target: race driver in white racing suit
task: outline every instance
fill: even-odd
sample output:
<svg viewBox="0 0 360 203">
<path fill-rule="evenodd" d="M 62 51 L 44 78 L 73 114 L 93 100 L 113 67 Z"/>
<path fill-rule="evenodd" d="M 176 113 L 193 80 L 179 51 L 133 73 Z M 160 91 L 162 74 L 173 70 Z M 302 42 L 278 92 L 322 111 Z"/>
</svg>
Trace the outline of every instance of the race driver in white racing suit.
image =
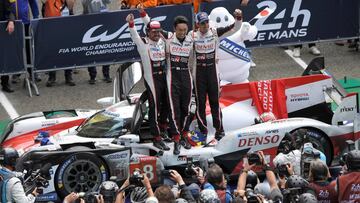
<svg viewBox="0 0 360 203">
<path fill-rule="evenodd" d="M 197 110 L 196 114 L 198 121 L 198 125 L 200 130 L 203 135 L 207 135 L 208 131 L 207 129 L 206 114 L 205 110 L 206 108 L 206 98 L 208 97 L 211 110 L 213 125 L 216 130 L 215 137 L 218 141 L 225 135 L 222 122 L 222 115 L 219 103 L 220 90 L 219 71 L 216 65 L 217 61 L 217 56 L 218 44 L 220 41 L 219 37 L 223 38 L 231 35 L 241 28 L 242 20 L 242 10 L 236 9 L 234 13 L 235 23 L 226 27 L 215 28 L 209 27 L 209 21 L 208 14 L 204 12 L 199 12 L 196 16 L 196 25 L 198 29 L 190 32 L 189 35 L 193 37 L 196 62 L 196 64 L 193 71 L 194 75 L 196 99 L 197 99 Z"/>
<path fill-rule="evenodd" d="M 129 14 L 126 19 L 129 25 L 130 34 L 132 39 L 136 45 L 142 61 L 145 84 L 148 93 L 149 105 L 149 112 L 150 132 L 153 137 L 153 142 L 154 146 L 162 150 L 171 150 L 164 142 L 160 134 L 166 123 L 168 116 L 168 108 L 169 110 L 166 82 L 166 60 L 165 49 L 166 45 L 165 41 L 160 33 L 162 31 L 160 22 L 156 21 L 151 21 L 146 27 L 147 37 L 143 38 L 140 37 L 135 27 L 133 14 Z"/>
<path fill-rule="evenodd" d="M 171 107 L 171 111 L 169 119 L 170 121 L 170 133 L 174 142 L 174 149 L 173 153 L 177 156 L 180 152 L 180 144 L 186 149 L 190 149 L 191 145 L 188 141 L 189 126 L 191 122 L 192 118 L 190 115 L 191 100 L 192 96 L 193 84 L 191 69 L 194 62 L 193 51 L 193 42 L 191 36 L 188 36 L 188 19 L 184 16 L 176 16 L 174 20 L 174 33 L 165 31 L 162 31 L 162 35 L 166 40 L 167 76 L 167 83 L 170 107 Z M 144 7 L 140 6 L 140 15 L 145 25 L 148 25 L 150 18 L 143 8 Z"/>
</svg>

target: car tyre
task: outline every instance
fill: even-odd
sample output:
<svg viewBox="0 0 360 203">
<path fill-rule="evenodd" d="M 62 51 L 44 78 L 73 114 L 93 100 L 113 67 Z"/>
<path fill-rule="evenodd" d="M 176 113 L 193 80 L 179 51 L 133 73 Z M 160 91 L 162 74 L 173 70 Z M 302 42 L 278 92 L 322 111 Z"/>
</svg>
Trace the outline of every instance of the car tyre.
<svg viewBox="0 0 360 203">
<path fill-rule="evenodd" d="M 72 192 L 92 192 L 97 191 L 103 181 L 109 180 L 109 174 L 105 162 L 94 154 L 87 152 L 81 152 L 75 154 L 69 155 L 62 164 L 60 164 L 56 171 L 54 181 L 55 188 L 58 195 L 63 198 L 67 195 Z"/>
</svg>

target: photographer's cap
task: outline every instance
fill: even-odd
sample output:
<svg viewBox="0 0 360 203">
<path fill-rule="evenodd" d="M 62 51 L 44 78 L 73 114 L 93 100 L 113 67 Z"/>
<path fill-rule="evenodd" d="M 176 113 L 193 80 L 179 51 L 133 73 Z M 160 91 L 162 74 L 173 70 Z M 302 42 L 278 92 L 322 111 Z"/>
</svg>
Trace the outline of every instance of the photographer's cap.
<svg viewBox="0 0 360 203">
<path fill-rule="evenodd" d="M 209 20 L 208 14 L 205 12 L 199 12 L 196 16 L 196 23 L 200 23 L 198 24 L 202 23 L 210 21 Z"/>
</svg>

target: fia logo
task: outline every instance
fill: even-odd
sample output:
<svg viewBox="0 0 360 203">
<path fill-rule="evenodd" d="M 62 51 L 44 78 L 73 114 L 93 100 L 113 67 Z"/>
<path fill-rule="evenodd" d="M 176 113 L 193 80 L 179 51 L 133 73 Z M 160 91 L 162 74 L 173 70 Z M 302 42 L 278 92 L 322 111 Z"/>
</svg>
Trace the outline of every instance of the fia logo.
<svg viewBox="0 0 360 203">
<path fill-rule="evenodd" d="M 291 11 L 291 15 L 287 23 L 285 15 L 287 11 L 286 8 L 280 11 L 272 20 L 268 17 L 275 15 L 277 7 L 277 3 L 273 1 L 263 1 L 257 4 L 257 6 L 261 11 L 264 7 L 268 7 L 275 12 L 271 15 L 264 18 L 261 18 L 256 21 L 255 25 L 258 29 L 258 35 L 254 41 L 261 41 L 266 40 L 279 39 L 293 37 L 303 37 L 307 35 L 307 28 L 306 28 L 309 24 L 311 16 L 311 12 L 307 9 L 301 9 L 302 0 L 295 0 Z M 277 21 L 272 23 L 264 23 L 270 21 Z"/>
<path fill-rule="evenodd" d="M 102 27 L 104 26 L 102 25 L 96 25 L 90 28 L 84 35 L 82 41 L 82 43 L 90 43 L 98 41 L 103 42 L 110 41 L 116 38 L 121 39 L 130 38 L 130 34 L 128 26 L 128 25 L 127 21 L 122 27 L 115 32 L 109 35 L 107 30 L 106 30 L 102 33 L 98 35 L 94 36 L 93 37 L 93 33 Z M 142 30 L 145 34 L 145 27 L 141 19 L 142 18 L 136 18 L 134 21 L 136 29 L 138 32 Z M 151 19 L 159 22 L 163 21 L 168 17 L 164 16 L 159 16 L 157 17 Z"/>
</svg>

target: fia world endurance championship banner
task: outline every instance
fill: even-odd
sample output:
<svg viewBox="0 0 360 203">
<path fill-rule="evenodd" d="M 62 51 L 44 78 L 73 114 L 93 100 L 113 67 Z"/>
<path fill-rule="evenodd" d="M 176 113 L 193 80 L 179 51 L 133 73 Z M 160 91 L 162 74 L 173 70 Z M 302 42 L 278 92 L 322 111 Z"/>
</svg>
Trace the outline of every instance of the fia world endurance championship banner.
<svg viewBox="0 0 360 203">
<path fill-rule="evenodd" d="M 123 10 L 120 11 L 97 14 L 33 20 L 31 24 L 34 35 L 35 57 L 34 64 L 36 71 L 42 71 L 54 69 L 77 67 L 85 67 L 96 64 L 119 63 L 130 61 L 140 60 L 135 43 L 131 40 L 126 17 L 130 13 L 134 13 L 136 27 L 139 33 L 144 36 L 145 31 L 145 27 L 140 17 L 138 10 Z M 191 5 L 185 4 L 176 6 L 165 6 L 146 10 L 150 17 L 154 20 L 160 21 L 164 30 L 173 31 L 173 20 L 178 15 L 186 16 L 190 20 L 189 27 L 191 29 L 192 17 Z"/>
<path fill-rule="evenodd" d="M 271 46 L 285 44 L 295 44 L 325 40 L 334 40 L 344 38 L 353 38 L 359 36 L 359 0 L 288 0 L 290 1 L 278 0 L 254 1 L 249 1 L 248 5 L 244 7 L 240 6 L 240 0 L 226 0 L 224 1 L 213 1 L 210 3 L 205 2 L 201 4 L 201 10 L 210 13 L 215 7 L 225 7 L 231 14 L 237 8 L 243 9 L 244 21 L 249 22 L 257 27 L 258 33 L 254 40 L 247 44 L 247 46 Z M 270 15 L 260 18 L 253 18 L 267 7 L 271 11 Z M 220 14 L 214 18 L 221 21 L 227 18 Z"/>
</svg>

